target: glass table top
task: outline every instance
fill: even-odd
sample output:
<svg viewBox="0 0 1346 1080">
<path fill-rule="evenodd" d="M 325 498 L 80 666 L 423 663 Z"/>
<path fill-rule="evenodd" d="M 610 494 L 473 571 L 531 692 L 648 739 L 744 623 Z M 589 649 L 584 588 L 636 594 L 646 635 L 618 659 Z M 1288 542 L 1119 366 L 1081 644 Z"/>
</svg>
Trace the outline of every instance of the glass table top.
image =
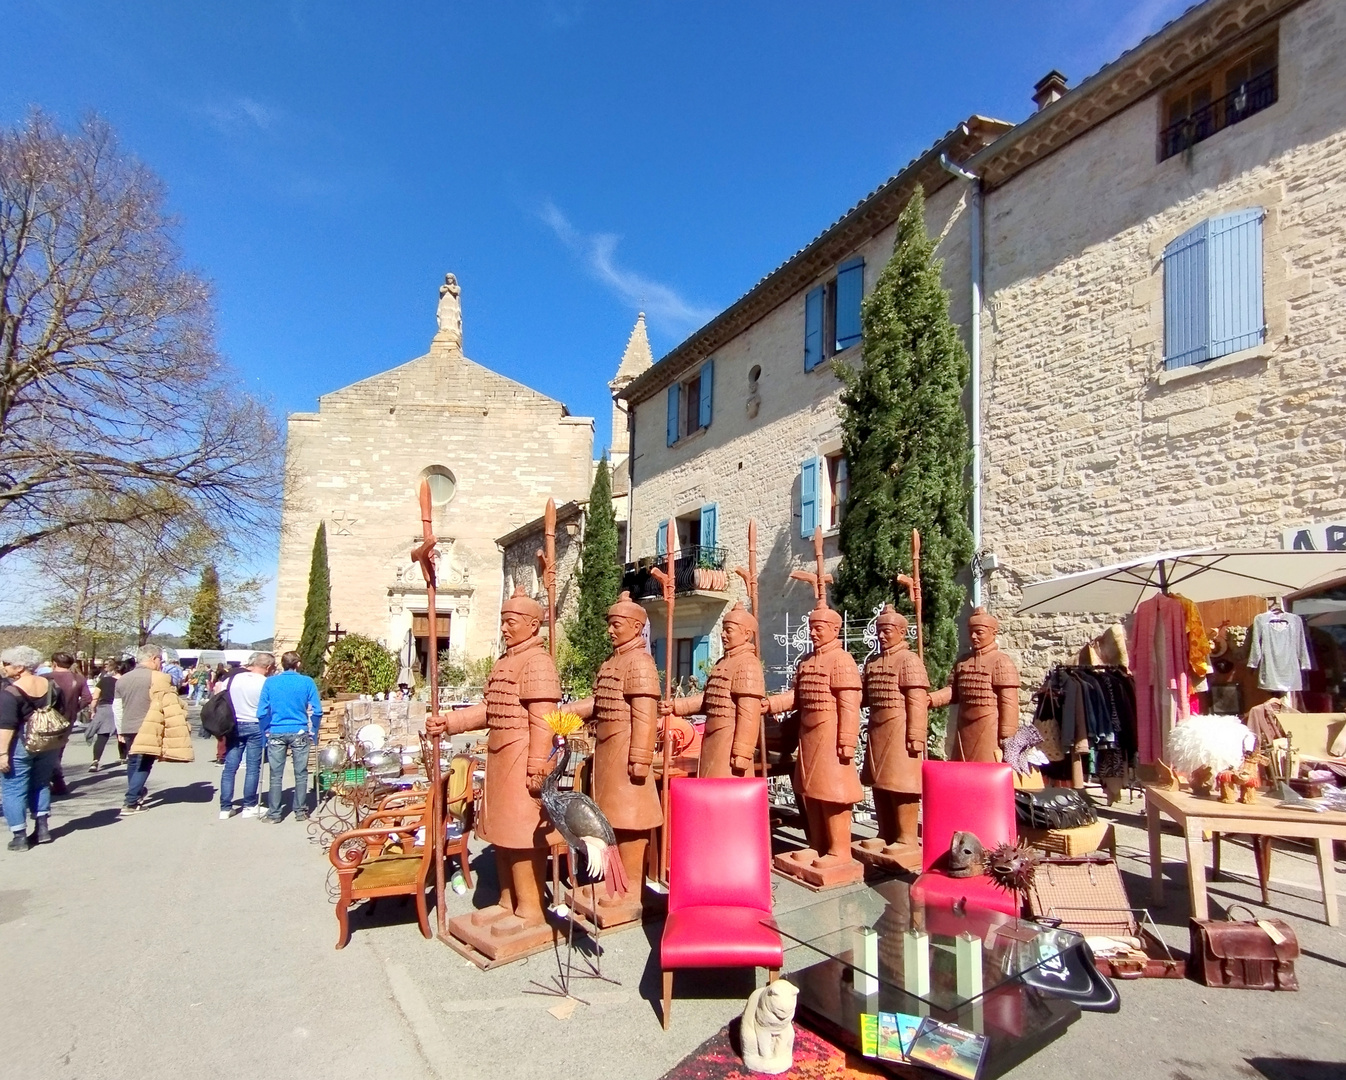
<svg viewBox="0 0 1346 1080">
<path fill-rule="evenodd" d="M 1033 970 L 1051 962 L 1083 940 L 1078 934 L 996 912 L 969 909 L 956 915 L 948 901 L 928 910 L 912 902 L 909 882 L 894 878 L 823 898 L 763 921 L 790 943 L 805 947 L 823 959 L 833 959 L 849 968 L 857 991 L 868 982 L 872 992 L 899 990 L 941 1009 L 956 1009 Z"/>
</svg>

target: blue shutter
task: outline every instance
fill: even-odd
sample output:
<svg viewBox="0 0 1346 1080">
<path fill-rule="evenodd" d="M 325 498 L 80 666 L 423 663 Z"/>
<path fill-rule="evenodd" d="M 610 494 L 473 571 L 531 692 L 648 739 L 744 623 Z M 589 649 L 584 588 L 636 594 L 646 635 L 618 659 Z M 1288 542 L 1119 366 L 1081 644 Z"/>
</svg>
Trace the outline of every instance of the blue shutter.
<svg viewBox="0 0 1346 1080">
<path fill-rule="evenodd" d="M 692 664 L 692 677 L 700 683 L 704 684 L 710 668 L 710 639 L 708 635 L 693 637 Z"/>
<path fill-rule="evenodd" d="M 679 402 L 681 388 L 679 384 L 675 383 L 668 388 L 667 407 L 667 445 L 672 446 L 679 440 Z"/>
<path fill-rule="evenodd" d="M 653 658 L 657 668 L 663 673 L 666 669 L 665 663 L 666 647 L 666 640 L 663 638 L 654 638 L 651 643 L 651 650 Z"/>
<path fill-rule="evenodd" d="M 704 505 L 701 509 L 700 526 L 700 543 L 703 548 L 713 548 L 718 546 L 718 504 L 713 503 Z"/>
<path fill-rule="evenodd" d="M 699 426 L 704 429 L 710 426 L 712 418 L 712 400 L 714 376 L 714 358 L 707 360 L 700 370 L 700 383 Z"/>
<path fill-rule="evenodd" d="M 1264 341 L 1262 269 L 1262 222 L 1265 212 L 1259 207 L 1227 214 L 1208 221 L 1210 358 L 1215 358 L 1257 346 Z"/>
<path fill-rule="evenodd" d="M 863 298 L 864 278 L 864 258 L 857 257 L 842 264 L 838 269 L 836 291 L 836 347 L 838 351 L 859 343 L 862 337 L 861 303 Z"/>
<path fill-rule="evenodd" d="M 810 291 L 806 296 L 805 315 L 804 367 L 807 372 L 812 370 L 823 360 L 822 345 L 823 315 L 824 309 L 824 290 L 821 286 Z"/>
<path fill-rule="evenodd" d="M 1164 320 L 1164 363 L 1167 368 L 1182 368 L 1210 359 L 1210 321 L 1208 313 L 1208 288 L 1209 282 L 1207 247 L 1208 222 L 1202 222 L 1166 246 L 1163 257 Z"/>
<path fill-rule="evenodd" d="M 811 539 L 818 525 L 818 487 L 820 458 L 812 457 L 803 462 L 801 468 L 801 536 L 807 539 Z"/>
<path fill-rule="evenodd" d="M 664 520 L 657 525 L 655 545 L 655 555 L 662 556 L 666 555 L 668 550 L 667 541 L 669 524 L 669 520 Z"/>
</svg>

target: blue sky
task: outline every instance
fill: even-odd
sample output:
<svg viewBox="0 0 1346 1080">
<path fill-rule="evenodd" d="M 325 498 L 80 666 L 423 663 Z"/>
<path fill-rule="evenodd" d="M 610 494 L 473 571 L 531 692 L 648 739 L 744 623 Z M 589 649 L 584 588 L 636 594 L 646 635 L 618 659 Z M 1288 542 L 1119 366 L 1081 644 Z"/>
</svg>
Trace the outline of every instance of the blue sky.
<svg viewBox="0 0 1346 1080">
<path fill-rule="evenodd" d="M 1182 0 L 984 0 L 980 2 L 591 2 L 580 0 L 358 4 L 343 0 L 231 0 L 229 4 L 8 0 L 0 122 L 10 126 L 37 104 L 65 123 L 95 109 L 166 183 L 188 261 L 215 284 L 220 345 L 249 387 L 271 400 L 277 413 L 314 409 L 318 395 L 422 354 L 433 332 L 438 283 L 452 269 L 462 285 L 466 354 L 596 417 L 598 447 L 610 441 L 607 390 L 637 311 L 646 310 L 656 357 L 733 300 L 958 121 L 975 112 L 1017 122 L 1032 112 L 1032 84 L 1054 66 L 1075 84 L 1189 6 Z M 270 634 L 270 600 L 235 636 Z"/>
</svg>

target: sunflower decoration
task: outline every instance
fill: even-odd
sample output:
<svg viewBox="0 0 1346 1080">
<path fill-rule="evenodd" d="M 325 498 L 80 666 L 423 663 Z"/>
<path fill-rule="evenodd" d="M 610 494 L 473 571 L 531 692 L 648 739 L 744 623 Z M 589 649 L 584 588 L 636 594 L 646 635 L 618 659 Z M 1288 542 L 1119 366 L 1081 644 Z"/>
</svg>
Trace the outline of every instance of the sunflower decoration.
<svg viewBox="0 0 1346 1080">
<path fill-rule="evenodd" d="M 568 737 L 579 731 L 583 726 L 583 720 L 575 713 L 558 709 L 547 713 L 544 719 L 550 729 L 557 735 Z"/>
</svg>

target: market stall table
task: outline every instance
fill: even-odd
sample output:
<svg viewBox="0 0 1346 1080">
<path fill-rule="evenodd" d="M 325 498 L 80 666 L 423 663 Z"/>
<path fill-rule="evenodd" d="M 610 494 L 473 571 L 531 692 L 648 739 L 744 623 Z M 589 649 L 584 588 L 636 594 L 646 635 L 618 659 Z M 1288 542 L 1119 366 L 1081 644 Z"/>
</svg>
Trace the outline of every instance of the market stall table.
<svg viewBox="0 0 1346 1080">
<path fill-rule="evenodd" d="M 1163 885 L 1161 843 L 1161 815 L 1166 815 L 1178 824 L 1185 838 L 1192 917 L 1199 920 L 1208 918 L 1203 833 L 1213 833 L 1217 856 L 1220 832 L 1253 836 L 1264 892 L 1270 862 L 1265 841 L 1273 837 L 1311 839 L 1315 842 L 1327 924 L 1335 927 L 1339 922 L 1334 877 L 1332 840 L 1346 840 L 1346 813 L 1329 811 L 1320 813 L 1282 809 L 1270 798 L 1259 795 L 1255 804 L 1223 803 L 1214 798 L 1198 797 L 1184 790 L 1170 790 L 1146 784 L 1145 794 L 1152 883 L 1152 902 L 1161 906 L 1163 902 Z"/>
</svg>

